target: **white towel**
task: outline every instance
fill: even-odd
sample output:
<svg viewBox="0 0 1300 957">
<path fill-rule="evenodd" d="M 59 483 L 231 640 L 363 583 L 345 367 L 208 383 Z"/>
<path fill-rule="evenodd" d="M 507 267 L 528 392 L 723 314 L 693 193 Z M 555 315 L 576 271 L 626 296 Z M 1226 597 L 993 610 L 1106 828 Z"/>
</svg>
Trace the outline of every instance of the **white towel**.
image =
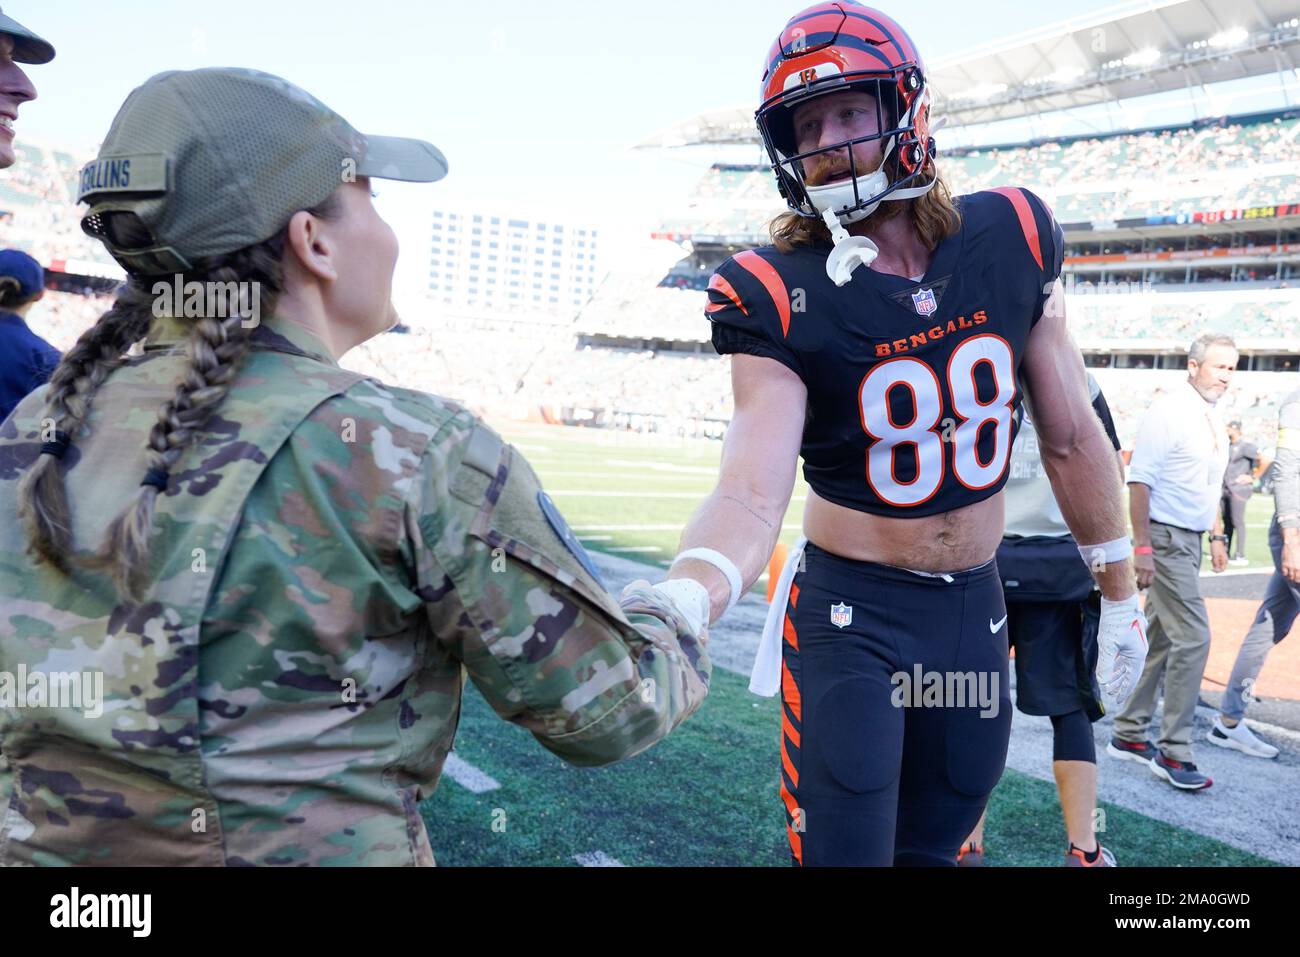
<svg viewBox="0 0 1300 957">
<path fill-rule="evenodd" d="M 772 697 L 780 690 L 784 620 L 793 578 L 808 540 L 802 535 L 791 550 L 783 568 L 769 607 L 760 644 L 752 669 L 749 691 L 762 696 Z"/>
</svg>

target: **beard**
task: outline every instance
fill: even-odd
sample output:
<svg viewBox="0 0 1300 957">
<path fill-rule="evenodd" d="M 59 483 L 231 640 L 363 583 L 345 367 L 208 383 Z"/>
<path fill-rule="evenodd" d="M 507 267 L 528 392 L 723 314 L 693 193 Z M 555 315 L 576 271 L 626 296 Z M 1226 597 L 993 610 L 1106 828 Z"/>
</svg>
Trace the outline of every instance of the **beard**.
<svg viewBox="0 0 1300 957">
<path fill-rule="evenodd" d="M 852 170 L 847 159 L 829 155 L 818 157 L 813 164 L 805 163 L 805 185 L 814 187 L 823 185 L 839 177 L 852 175 Z M 875 226 L 893 219 L 902 214 L 907 205 L 907 202 L 886 200 L 880 202 L 874 211 L 855 225 L 869 224 Z M 859 164 L 859 178 L 863 174 Z"/>
</svg>

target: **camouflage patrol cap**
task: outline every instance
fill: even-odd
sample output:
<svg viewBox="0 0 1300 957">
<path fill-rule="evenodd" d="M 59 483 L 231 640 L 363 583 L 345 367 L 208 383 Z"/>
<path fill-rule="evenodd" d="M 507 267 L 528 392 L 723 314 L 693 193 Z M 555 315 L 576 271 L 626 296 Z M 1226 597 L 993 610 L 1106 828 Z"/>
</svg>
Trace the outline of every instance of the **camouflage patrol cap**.
<svg viewBox="0 0 1300 957">
<path fill-rule="evenodd" d="M 297 211 L 314 207 L 328 198 L 340 184 L 363 176 L 414 182 L 433 182 L 447 175 L 447 162 L 436 146 L 414 139 L 363 135 L 309 93 L 274 75 L 246 69 L 212 68 L 159 73 L 131 92 L 117 114 L 96 158 L 81 170 L 77 198 L 90 206 L 81 228 L 99 240 L 127 272 L 148 275 L 188 271 L 194 261 L 261 243 L 277 234 Z M 103 215 L 115 211 L 134 212 L 153 235 L 153 244 L 143 249 L 117 246 Z"/>
<path fill-rule="evenodd" d="M 12 39 L 14 46 L 12 54 L 12 61 L 39 65 L 50 62 L 55 56 L 55 50 L 51 44 L 3 13 L 3 9 L 0 9 L 0 35 L 7 35 Z"/>
</svg>

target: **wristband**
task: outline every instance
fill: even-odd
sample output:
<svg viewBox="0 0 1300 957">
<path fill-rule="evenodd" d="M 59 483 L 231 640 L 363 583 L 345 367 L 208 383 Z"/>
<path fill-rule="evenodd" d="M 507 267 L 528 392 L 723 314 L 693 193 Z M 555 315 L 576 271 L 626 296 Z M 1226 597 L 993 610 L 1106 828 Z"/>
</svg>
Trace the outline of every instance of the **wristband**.
<svg viewBox="0 0 1300 957">
<path fill-rule="evenodd" d="M 1111 541 L 1090 545 L 1079 545 L 1078 549 L 1084 561 L 1091 568 L 1095 566 L 1099 559 L 1104 564 L 1118 563 L 1129 557 L 1133 552 L 1130 540 L 1126 536 Z"/>
<path fill-rule="evenodd" d="M 724 574 L 729 584 L 730 594 L 725 611 L 730 611 L 738 602 L 741 596 L 743 588 L 743 581 L 738 567 L 726 556 L 716 550 L 708 548 L 693 548 L 680 553 L 673 561 L 672 566 L 684 559 L 696 559 L 712 565 Z"/>
<path fill-rule="evenodd" d="M 1153 547 L 1148 545 L 1149 546 L 1139 546 L 1134 548 L 1134 553 L 1138 555 L 1148 555 L 1153 554 Z"/>
</svg>

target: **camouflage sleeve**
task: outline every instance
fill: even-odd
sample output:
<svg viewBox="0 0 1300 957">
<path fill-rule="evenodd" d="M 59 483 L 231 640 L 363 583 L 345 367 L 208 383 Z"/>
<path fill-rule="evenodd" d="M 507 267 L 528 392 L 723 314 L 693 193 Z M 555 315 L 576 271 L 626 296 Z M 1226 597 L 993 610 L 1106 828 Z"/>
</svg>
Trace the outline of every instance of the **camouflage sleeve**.
<svg viewBox="0 0 1300 957">
<path fill-rule="evenodd" d="M 497 434 L 465 413 L 435 438 L 422 463 L 421 486 L 407 519 L 419 597 L 424 601 L 435 642 L 464 663 L 471 679 L 501 717 L 527 728 L 543 746 L 575 765 L 600 765 L 632 756 L 664 737 L 699 706 L 707 692 L 711 669 L 703 636 L 695 637 L 678 611 L 644 583 L 631 588 L 621 603 L 605 590 L 587 556 L 542 491 L 536 475 L 523 457 Z"/>
</svg>

